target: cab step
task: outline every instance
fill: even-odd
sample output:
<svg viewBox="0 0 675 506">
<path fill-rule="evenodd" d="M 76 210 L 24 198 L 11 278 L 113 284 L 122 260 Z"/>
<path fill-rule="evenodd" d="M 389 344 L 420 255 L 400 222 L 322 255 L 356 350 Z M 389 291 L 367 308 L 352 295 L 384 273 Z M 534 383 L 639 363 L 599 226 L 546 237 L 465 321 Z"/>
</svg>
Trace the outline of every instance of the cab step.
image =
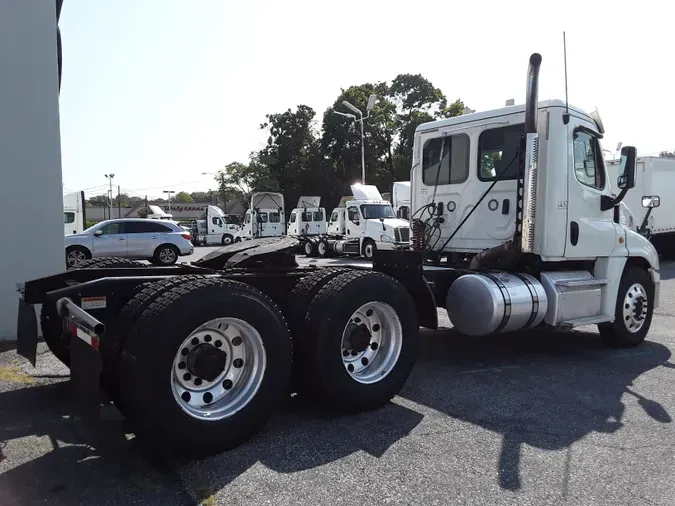
<svg viewBox="0 0 675 506">
<path fill-rule="evenodd" d="M 567 330 L 584 326 L 611 322 L 614 318 L 609 316 L 603 315 L 597 316 L 591 316 L 575 319 L 562 321 L 558 327 L 562 329 Z"/>
<path fill-rule="evenodd" d="M 608 279 L 594 278 L 589 279 L 576 279 L 569 280 L 561 279 L 555 281 L 555 285 L 563 287 L 574 288 L 582 287 L 603 286 L 608 284 L 609 280 Z"/>
</svg>

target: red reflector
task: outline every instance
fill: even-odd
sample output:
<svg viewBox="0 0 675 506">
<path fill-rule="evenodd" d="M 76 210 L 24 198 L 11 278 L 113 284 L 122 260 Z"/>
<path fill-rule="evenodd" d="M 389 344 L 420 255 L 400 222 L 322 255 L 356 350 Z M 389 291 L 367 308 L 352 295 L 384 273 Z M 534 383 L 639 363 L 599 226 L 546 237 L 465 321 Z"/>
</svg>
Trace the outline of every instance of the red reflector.
<svg viewBox="0 0 675 506">
<path fill-rule="evenodd" d="M 187 239 L 185 240 L 190 240 L 191 236 L 189 233 L 183 233 L 185 234 L 181 234 L 183 238 Z"/>
</svg>

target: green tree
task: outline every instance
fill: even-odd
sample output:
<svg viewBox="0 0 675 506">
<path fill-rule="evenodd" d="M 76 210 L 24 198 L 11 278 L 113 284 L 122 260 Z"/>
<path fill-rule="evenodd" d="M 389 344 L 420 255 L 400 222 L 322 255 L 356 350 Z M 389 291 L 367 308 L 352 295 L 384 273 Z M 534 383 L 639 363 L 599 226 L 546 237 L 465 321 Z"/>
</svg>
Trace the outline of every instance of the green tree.
<svg viewBox="0 0 675 506">
<path fill-rule="evenodd" d="M 659 155 L 660 157 L 671 158 L 675 158 L 675 152 L 671 151 L 662 151 Z"/>
<path fill-rule="evenodd" d="M 189 203 L 194 202 L 194 201 L 193 197 L 189 194 L 183 191 L 179 191 L 181 192 L 176 193 L 174 197 L 175 202 Z"/>
<path fill-rule="evenodd" d="M 87 201 L 88 205 L 92 207 L 100 207 L 109 206 L 110 204 L 108 195 L 99 195 L 88 198 Z"/>
<path fill-rule="evenodd" d="M 190 195 L 194 202 L 212 202 L 213 198 L 212 192 L 191 192 Z"/>
</svg>

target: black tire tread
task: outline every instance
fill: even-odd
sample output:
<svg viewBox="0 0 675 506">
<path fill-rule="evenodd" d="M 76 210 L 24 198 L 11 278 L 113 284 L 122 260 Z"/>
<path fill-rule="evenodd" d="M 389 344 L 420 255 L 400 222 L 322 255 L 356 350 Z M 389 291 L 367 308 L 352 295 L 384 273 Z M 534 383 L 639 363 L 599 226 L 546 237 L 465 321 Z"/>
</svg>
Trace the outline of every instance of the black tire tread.
<svg viewBox="0 0 675 506">
<path fill-rule="evenodd" d="M 237 281 L 228 279 L 199 276 L 175 284 L 161 293 L 145 308 L 137 319 L 128 339 L 125 348 L 128 353 L 127 358 L 122 362 L 130 366 L 124 371 L 132 375 L 122 377 L 123 381 L 128 378 L 129 382 L 122 382 L 122 394 L 126 408 L 133 421 L 137 422 L 137 429 L 153 438 L 162 436 L 145 420 L 139 405 L 144 404 L 144 399 L 139 398 L 133 379 L 143 367 L 142 362 L 144 356 L 149 354 L 144 348 L 150 338 L 139 339 L 140 336 L 151 336 L 153 319 L 158 317 L 163 312 L 169 310 L 170 306 L 180 299 L 189 296 L 197 290 L 211 286 L 232 287 L 241 292 L 246 292 L 258 298 L 274 311 L 283 328 L 283 333 L 287 338 L 292 351 L 292 342 L 286 320 L 278 306 L 271 298 L 253 286 Z M 192 441 L 189 446 L 183 442 L 163 441 L 172 446 L 181 453 L 196 457 L 203 457 L 235 447 L 255 433 L 264 424 L 266 420 L 256 420 L 242 426 L 241 432 L 238 437 L 227 442 L 216 442 Z M 273 402 L 266 403 L 266 409 L 271 412 L 276 407 Z M 283 338 L 282 334 L 277 338 Z"/>
<path fill-rule="evenodd" d="M 55 307 L 50 304 L 43 304 L 40 313 L 40 326 L 43 337 L 49 349 L 64 365 L 69 366 L 70 353 L 68 344 L 63 342 L 61 338 L 63 333 L 61 320 L 59 318 Z M 144 267 L 142 263 L 129 259 L 118 257 L 97 257 L 85 261 L 82 265 L 76 268 L 103 268 L 120 266 L 127 267 Z M 68 267 L 67 270 L 72 270 L 72 267 Z"/>
</svg>

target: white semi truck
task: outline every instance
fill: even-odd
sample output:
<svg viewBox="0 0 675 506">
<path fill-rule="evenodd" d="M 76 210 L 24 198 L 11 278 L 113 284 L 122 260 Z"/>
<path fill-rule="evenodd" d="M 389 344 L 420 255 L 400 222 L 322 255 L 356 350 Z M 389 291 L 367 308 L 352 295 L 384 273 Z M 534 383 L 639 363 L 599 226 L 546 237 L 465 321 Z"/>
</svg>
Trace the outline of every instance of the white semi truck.
<svg viewBox="0 0 675 506">
<path fill-rule="evenodd" d="M 65 235 L 76 234 L 83 232 L 86 227 L 86 219 L 85 198 L 83 190 L 82 191 L 68 193 L 63 196 L 64 218 L 64 231 Z"/>
<path fill-rule="evenodd" d="M 352 198 L 343 198 L 339 206 L 332 211 L 326 227 L 326 235 L 306 235 L 301 237 L 303 251 L 309 256 L 327 256 L 340 255 L 361 256 L 371 261 L 377 250 L 386 250 L 406 248 L 410 246 L 409 223 L 396 217 L 392 204 L 384 199 L 375 185 L 351 184 Z"/>
<path fill-rule="evenodd" d="M 202 219 L 192 221 L 192 233 L 195 245 L 211 245 L 220 244 L 226 246 L 232 244 L 238 236 L 241 227 L 238 220 L 231 216 L 227 215 L 217 206 L 209 205 Z"/>
<path fill-rule="evenodd" d="M 392 187 L 391 200 L 396 216 L 401 219 L 409 220 L 410 216 L 411 196 L 411 186 L 409 181 L 399 181 L 393 183 Z"/>
<path fill-rule="evenodd" d="M 631 192 L 627 193 L 623 201 L 632 215 L 638 231 L 649 239 L 663 256 L 668 259 L 675 259 L 675 198 L 664 195 L 662 200 L 658 194 L 666 193 L 667 189 L 675 189 L 675 158 L 646 156 L 637 158 L 635 187 Z M 611 180 L 615 181 L 621 169 L 619 160 L 607 161 L 607 169 Z"/>
<path fill-rule="evenodd" d="M 259 238 L 274 237 L 278 237 L 286 235 L 285 211 L 284 204 L 284 198 L 281 193 L 269 192 L 256 192 L 251 195 L 251 199 L 250 206 L 245 215 L 243 224 L 240 228 L 235 238 L 235 242 Z"/>
<path fill-rule="evenodd" d="M 419 343 L 419 327 L 438 328 L 438 307 L 447 309 L 455 329 L 471 336 L 543 327 L 564 329 L 595 324 L 607 346 L 636 347 L 646 338 L 659 297 L 660 277 L 657 251 L 647 239 L 621 225 L 616 208 L 635 185 L 635 147 L 623 147 L 617 197 L 612 196 L 600 143 L 604 131 L 599 117 L 558 101 L 537 102 L 537 85 L 541 55 L 532 54 L 529 63 L 525 105 L 465 115 L 419 126 L 415 134 L 411 177 L 413 249 L 375 251 L 372 267 L 299 267 L 294 254 L 299 242 L 291 237 L 258 239 L 222 248 L 189 265 L 153 267 L 123 259 L 92 259 L 86 266 L 26 282 L 19 287 L 18 352 L 35 364 L 38 332 L 34 304 L 41 304 L 41 332 L 52 353 L 70 367 L 72 384 L 85 414 L 97 414 L 101 387 L 134 425 L 136 434 L 164 447 L 200 457 L 237 446 L 258 432 L 288 394 L 293 370 L 292 391 L 337 410 L 355 413 L 383 406 L 400 391 L 412 371 Z M 346 202 L 350 226 L 369 217 L 365 203 Z"/>
</svg>

